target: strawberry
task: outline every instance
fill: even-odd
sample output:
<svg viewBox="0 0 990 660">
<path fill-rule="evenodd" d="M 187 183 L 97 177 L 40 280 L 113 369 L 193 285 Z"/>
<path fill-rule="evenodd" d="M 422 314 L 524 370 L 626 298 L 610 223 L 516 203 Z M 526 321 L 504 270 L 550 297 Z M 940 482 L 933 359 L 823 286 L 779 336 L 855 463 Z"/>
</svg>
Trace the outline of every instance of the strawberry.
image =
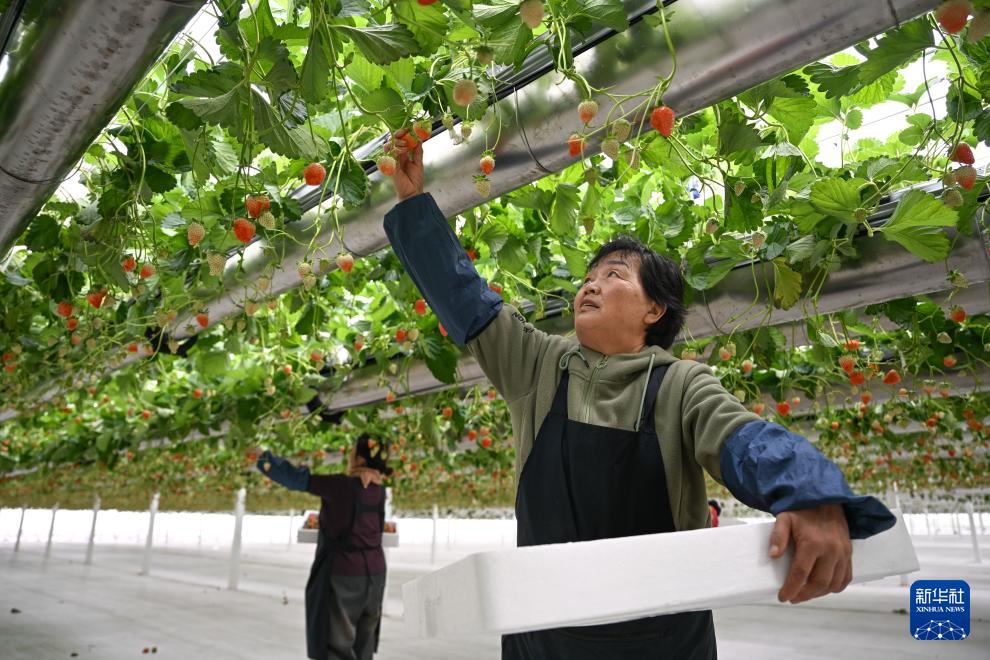
<svg viewBox="0 0 990 660">
<path fill-rule="evenodd" d="M 861 372 L 855 371 L 849 374 L 850 378 L 850 384 L 854 386 L 861 385 L 865 383 L 865 375 Z"/>
<path fill-rule="evenodd" d="M 346 273 L 351 272 L 354 264 L 354 258 L 348 253 L 339 253 L 337 256 L 335 261 L 339 269 Z"/>
<path fill-rule="evenodd" d="M 669 138 L 672 135 L 675 121 L 675 114 L 673 110 L 666 106 L 661 106 L 654 109 L 651 115 L 650 120 L 652 127 L 662 135 Z"/>
<path fill-rule="evenodd" d="M 839 429 L 840 425 L 838 421 L 832 421 L 830 425 L 831 430 L 835 431 Z"/>
<path fill-rule="evenodd" d="M 429 140 L 432 135 L 432 127 L 429 122 L 423 120 L 417 121 L 413 124 L 413 131 L 418 138 L 423 142 Z"/>
<path fill-rule="evenodd" d="M 493 61 L 494 53 L 493 49 L 487 46 L 479 46 L 476 50 L 476 59 L 481 66 L 487 66 Z"/>
<path fill-rule="evenodd" d="M 501 295 L 503 291 L 502 287 L 494 283 L 489 283 L 489 289 L 498 294 Z"/>
<path fill-rule="evenodd" d="M 3 353 L 2 357 L 2 361 L 5 363 L 11 362 L 16 358 L 13 352 L 8 351 Z"/>
<path fill-rule="evenodd" d="M 950 368 L 954 367 L 957 363 L 957 359 L 952 355 L 947 355 L 943 360 L 943 364 L 946 368 Z"/>
<path fill-rule="evenodd" d="M 453 98 L 455 103 L 463 107 L 470 106 L 477 96 L 477 84 L 472 80 L 464 78 L 458 81 L 453 88 Z"/>
<path fill-rule="evenodd" d="M 747 359 L 743 361 L 741 367 L 743 372 L 747 374 L 751 373 L 755 365 L 752 361 Z"/>
<path fill-rule="evenodd" d="M 425 315 L 427 312 L 427 308 L 426 303 L 424 299 L 421 298 L 416 300 L 414 304 L 414 308 L 415 312 L 419 315 Z"/>
<path fill-rule="evenodd" d="M 490 432 L 489 428 L 485 426 L 483 426 L 479 428 L 479 432 L 481 436 L 488 436 Z"/>
<path fill-rule="evenodd" d="M 395 334 L 395 339 L 396 343 L 402 343 L 407 338 L 408 334 L 406 330 L 400 327 Z"/>
<path fill-rule="evenodd" d="M 396 396 L 394 392 L 390 391 L 386 393 L 386 397 L 385 398 L 386 402 L 391 403 L 395 401 L 397 397 Z"/>
<path fill-rule="evenodd" d="M 737 197 L 742 196 L 746 189 L 746 183 L 741 180 L 737 180 L 734 186 L 734 191 Z"/>
<path fill-rule="evenodd" d="M 258 223 L 267 230 L 271 231 L 275 229 L 276 225 L 276 219 L 274 215 L 268 211 L 264 211 L 258 218 Z"/>
<path fill-rule="evenodd" d="M 474 441 L 478 437 L 478 433 L 474 430 L 470 430 L 467 432 L 467 436 L 470 441 Z"/>
<path fill-rule="evenodd" d="M 945 190 L 942 196 L 943 202 L 948 208 L 959 208 L 964 205 L 965 201 L 961 193 L 956 188 L 952 188 Z"/>
<path fill-rule="evenodd" d="M 844 348 L 849 351 L 858 351 L 861 345 L 860 341 L 853 339 L 854 340 L 849 340 L 844 344 Z"/>
<path fill-rule="evenodd" d="M 475 186 L 477 191 L 482 197 L 487 198 L 491 195 L 491 182 L 485 177 L 481 176 L 475 180 Z"/>
<path fill-rule="evenodd" d="M 190 246 L 196 246 L 202 241 L 205 236 L 205 228 L 200 223 L 194 222 L 188 225 L 187 230 L 187 239 Z"/>
<path fill-rule="evenodd" d="M 891 369 L 885 374 L 883 378 L 883 382 L 888 385 L 895 385 L 901 382 L 901 378 L 899 374 L 896 370 Z"/>
<path fill-rule="evenodd" d="M 433 4 L 438 0 L 417 0 L 418 4 L 422 6 L 428 6 Z"/>
<path fill-rule="evenodd" d="M 626 141 L 629 137 L 631 133 L 631 125 L 626 119 L 618 119 L 611 126 L 611 133 L 620 143 Z"/>
<path fill-rule="evenodd" d="M 152 277 L 156 274 L 156 269 L 154 265 L 146 261 L 142 266 L 139 274 L 141 279 L 146 279 Z"/>
<path fill-rule="evenodd" d="M 355 351 L 360 352 L 364 346 L 363 337 L 359 334 L 355 339 L 353 345 Z"/>
<path fill-rule="evenodd" d="M 75 318 L 69 318 L 66 323 L 67 329 L 71 332 L 75 330 L 78 326 L 78 320 Z"/>
<path fill-rule="evenodd" d="M 136 267 L 136 261 L 133 256 L 128 255 L 121 264 L 122 269 L 127 273 L 132 272 Z"/>
<path fill-rule="evenodd" d="M 92 292 L 87 295 L 87 300 L 92 307 L 98 309 L 102 306 L 103 302 L 107 295 L 107 289 L 102 289 L 97 291 Z"/>
<path fill-rule="evenodd" d="M 641 160 L 640 153 L 638 149 L 635 148 L 630 150 L 626 153 L 626 157 L 629 169 L 636 170 L 640 169 Z"/>
<path fill-rule="evenodd" d="M 254 223 L 244 218 L 238 218 L 234 221 L 233 226 L 234 234 L 239 241 L 246 244 L 251 241 L 255 234 L 255 227 Z"/>
<path fill-rule="evenodd" d="M 487 437 L 482 439 L 480 444 L 484 448 L 490 448 L 492 444 L 492 439 Z"/>
<path fill-rule="evenodd" d="M 945 31 L 951 34 L 958 34 L 965 26 L 972 10 L 972 6 L 970 0 L 948 0 L 940 5 L 935 11 L 935 17 L 937 21 Z"/>
<path fill-rule="evenodd" d="M 394 175 L 396 170 L 396 162 L 393 157 L 387 155 L 380 157 L 377 161 L 377 166 L 379 171 L 384 175 L 390 177 Z"/>
<path fill-rule="evenodd" d="M 470 136 L 472 132 L 472 124 L 466 121 L 462 121 L 460 125 L 461 138 L 466 141 Z"/>
<path fill-rule="evenodd" d="M 591 123 L 597 115 L 599 108 L 597 103 L 593 100 L 585 100 L 580 103 L 578 107 L 578 112 L 580 120 L 585 124 Z"/>
<path fill-rule="evenodd" d="M 955 162 L 967 165 L 973 165 L 975 162 L 975 157 L 971 147 L 967 143 L 959 142 L 952 148 L 951 148 L 948 156 L 949 160 Z"/>
<path fill-rule="evenodd" d="M 620 145 L 618 140 L 614 138 L 607 138 L 602 142 L 601 147 L 602 153 L 607 156 L 612 160 L 618 160 Z"/>
<path fill-rule="evenodd" d="M 202 390 L 199 388 L 195 388 L 192 393 L 193 397 L 196 399 L 200 399 L 202 396 Z"/>
<path fill-rule="evenodd" d="M 496 389 L 494 388 L 490 388 L 487 393 L 489 400 L 493 400 L 498 397 L 497 396 L 498 394 Z"/>
<path fill-rule="evenodd" d="M 447 406 L 442 409 L 442 416 L 448 419 L 452 417 L 453 415 L 453 411 L 452 407 L 448 406 Z"/>
<path fill-rule="evenodd" d="M 291 365 L 284 365 L 282 369 L 283 373 L 286 375 L 291 375 L 292 371 L 292 369 Z"/>
<path fill-rule="evenodd" d="M 530 29 L 535 29 L 540 25 L 544 17 L 544 7 L 541 0 L 524 0 L 520 5 L 520 17 L 523 23 L 527 25 Z"/>
<path fill-rule="evenodd" d="M 145 409 L 143 409 L 141 413 L 142 418 L 146 420 L 151 418 L 151 414 L 150 410 Z"/>
<path fill-rule="evenodd" d="M 443 337 L 447 337 L 449 335 L 448 334 L 444 327 L 442 323 L 438 323 L 438 327 L 439 331 Z"/>
<path fill-rule="evenodd" d="M 961 187 L 967 190 L 971 190 L 974 188 L 977 172 L 975 168 L 967 165 L 956 170 L 955 174 L 958 182 Z"/>
<path fill-rule="evenodd" d="M 495 165 L 495 160 L 491 154 L 485 155 L 480 159 L 479 164 L 480 170 L 486 175 L 490 175 L 494 169 Z"/>
<path fill-rule="evenodd" d="M 245 198 L 245 207 L 250 217 L 257 218 L 264 212 L 270 210 L 270 198 L 265 194 L 259 195 L 247 195 Z"/>
<path fill-rule="evenodd" d="M 323 165 L 319 163 L 311 163 L 304 168 L 303 175 L 307 185 L 314 186 L 318 186 L 323 182 L 326 175 L 326 171 Z"/>
<path fill-rule="evenodd" d="M 950 313 L 950 317 L 954 322 L 959 323 L 963 323 L 967 316 L 965 311 L 962 307 L 956 306 L 951 309 Z"/>
<path fill-rule="evenodd" d="M 210 273 L 211 276 L 218 277 L 222 275 L 227 260 L 225 255 L 218 253 L 210 253 L 207 257 L 207 261 Z"/>
<path fill-rule="evenodd" d="M 726 361 L 732 359 L 732 354 L 727 348 L 723 347 L 719 349 L 719 356 L 722 361 Z"/>
<path fill-rule="evenodd" d="M 971 43 L 975 43 L 981 40 L 990 33 L 990 9 L 981 9 L 975 14 L 974 18 L 970 22 L 966 37 L 967 42 Z"/>
<path fill-rule="evenodd" d="M 477 251 L 473 248 L 466 248 L 465 251 L 468 256 L 472 262 L 477 260 L 478 256 Z"/>
<path fill-rule="evenodd" d="M 855 368 L 855 357 L 851 355 L 844 355 L 839 358 L 838 362 L 840 366 L 847 374 L 851 375 Z"/>
<path fill-rule="evenodd" d="M 789 402 L 785 401 L 777 402 L 776 409 L 778 414 L 785 417 L 789 415 L 791 407 Z"/>
<path fill-rule="evenodd" d="M 202 312 L 197 314 L 195 318 L 200 327 L 205 328 L 209 325 L 209 316 L 207 312 Z"/>
<path fill-rule="evenodd" d="M 58 302 L 57 309 L 57 314 L 65 318 L 68 318 L 72 316 L 74 308 L 71 302 L 66 301 Z"/>
<path fill-rule="evenodd" d="M 583 137 L 576 133 L 572 133 L 568 139 L 568 145 L 569 155 L 573 157 L 580 156 L 584 148 L 585 142 Z"/>
<path fill-rule="evenodd" d="M 763 403 L 757 403 L 753 405 L 752 410 L 755 414 L 760 415 L 764 412 L 765 406 Z"/>
</svg>

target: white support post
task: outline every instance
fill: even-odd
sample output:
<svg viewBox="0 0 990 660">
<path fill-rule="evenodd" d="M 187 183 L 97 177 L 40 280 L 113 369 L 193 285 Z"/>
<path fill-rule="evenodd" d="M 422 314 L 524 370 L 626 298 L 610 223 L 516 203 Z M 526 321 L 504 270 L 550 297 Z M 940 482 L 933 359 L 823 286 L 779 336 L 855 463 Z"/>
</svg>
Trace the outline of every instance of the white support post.
<svg viewBox="0 0 990 660">
<path fill-rule="evenodd" d="M 51 550 L 52 545 L 53 533 L 55 522 L 56 515 L 58 508 L 58 503 L 56 503 L 52 509 L 51 519 L 49 532 L 45 551 L 44 556 L 45 559 L 49 558 Z"/>
<path fill-rule="evenodd" d="M 985 530 L 983 517 L 984 515 L 982 512 L 978 514 L 981 535 L 985 535 Z"/>
<path fill-rule="evenodd" d="M 982 562 L 974 518 L 974 508 L 972 502 L 966 502 L 966 511 L 968 515 L 975 563 L 980 564 Z"/>
<path fill-rule="evenodd" d="M 22 507 L 18 529 L 15 543 L 14 548 L 15 553 L 19 551 L 20 539 L 21 539 L 23 523 L 26 511 L 26 504 L 21 506 Z"/>
<path fill-rule="evenodd" d="M 926 527 L 928 536 L 931 536 L 932 534 L 929 511 L 926 505 L 924 512 Z"/>
<path fill-rule="evenodd" d="M 903 511 L 901 505 L 897 483 L 896 481 L 892 482 L 894 503 L 899 516 L 904 520 L 906 525 L 906 519 Z M 903 587 L 909 586 L 909 583 L 907 574 L 901 574 L 899 578 L 899 585 Z"/>
<path fill-rule="evenodd" d="M 288 524 L 288 528 L 287 547 L 291 547 L 293 539 L 293 533 L 294 531 L 293 526 L 295 513 L 294 509 L 290 509 Z"/>
<path fill-rule="evenodd" d="M 448 513 L 446 520 L 446 528 L 447 526 L 446 533 L 447 531 L 446 538 L 446 548 L 450 550 L 451 544 L 451 533 L 452 519 L 451 514 Z"/>
<path fill-rule="evenodd" d="M 99 495 L 94 496 L 93 514 L 92 518 L 91 529 L 84 562 L 87 565 L 91 566 L 95 539 L 95 533 L 97 521 L 97 517 L 100 509 L 101 501 Z"/>
<path fill-rule="evenodd" d="M 435 563 L 436 555 L 437 535 L 438 511 L 438 505 L 434 503 L 432 511 L 432 535 L 430 555 L 430 563 L 431 565 Z"/>
<path fill-rule="evenodd" d="M 157 491 L 152 498 L 149 509 L 149 521 L 144 554 L 141 575 L 149 575 L 153 543 L 154 529 L 154 520 L 159 507 L 159 501 L 160 495 Z"/>
<path fill-rule="evenodd" d="M 242 487 L 237 493 L 237 498 L 235 504 L 235 528 L 232 543 L 230 569 L 228 584 L 228 589 L 233 590 L 237 590 L 238 586 L 239 570 L 241 550 L 241 539 L 242 525 L 245 509 L 246 489 Z"/>
</svg>

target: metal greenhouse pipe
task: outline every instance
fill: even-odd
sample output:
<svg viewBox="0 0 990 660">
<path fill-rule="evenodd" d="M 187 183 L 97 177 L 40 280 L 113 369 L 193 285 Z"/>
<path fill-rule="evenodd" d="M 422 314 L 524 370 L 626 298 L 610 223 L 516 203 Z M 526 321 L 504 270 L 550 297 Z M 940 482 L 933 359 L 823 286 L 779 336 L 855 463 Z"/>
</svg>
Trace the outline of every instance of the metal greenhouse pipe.
<svg viewBox="0 0 990 660">
<path fill-rule="evenodd" d="M 203 4 L 203 0 L 27 0 L 14 27 L 0 66 L 0 252 L 2 256 L 117 111 L 130 92 L 181 29 Z"/>
<path fill-rule="evenodd" d="M 934 8 L 941 0 L 894 0 L 867 2 L 860 0 L 677 0 L 668 24 L 677 56 L 678 70 L 663 100 L 682 117 L 787 72 L 855 44 Z M 559 83 L 557 74 L 551 72 L 516 89 L 516 93 L 497 102 L 465 143 L 455 147 L 448 132 L 440 133 L 423 145 L 427 186 L 447 218 L 477 206 L 480 200 L 467 176 L 476 171 L 478 155 L 485 149 L 487 135 L 501 134 L 495 157 L 499 164 L 491 177 L 493 196 L 501 195 L 573 164 L 565 149 L 568 135 L 583 128 L 574 110 L 582 95 L 572 82 Z M 307 257 L 304 245 L 320 245 L 308 258 L 333 260 L 343 250 L 363 257 L 388 245 L 380 222 L 394 201 L 390 183 L 378 173 L 371 176 L 370 197 L 363 208 L 342 213 L 343 238 L 312 208 L 297 225 L 307 228 L 314 222 L 323 227 L 316 239 L 305 228 L 291 229 L 297 234 L 266 253 L 264 240 L 248 246 L 244 252 L 244 276 L 232 263 L 227 267 L 225 293 L 203 302 L 213 324 L 239 311 L 245 301 L 283 293 L 301 285 L 295 263 Z M 642 21 L 575 57 L 574 66 L 595 87 L 608 88 L 618 96 L 651 88 L 672 66 L 663 33 Z M 191 314 L 176 320 L 169 333 L 180 338 L 196 332 Z M 643 0 L 627 0 L 627 14 L 642 13 Z M 255 282 L 263 273 L 271 278 L 269 291 L 258 291 Z M 284 254 L 286 267 L 276 268 L 269 254 Z M 601 118 L 613 107 L 607 98 L 599 98 Z M 590 151 L 599 149 L 600 136 L 587 144 Z M 623 110 L 632 111 L 635 102 L 629 102 Z"/>
</svg>

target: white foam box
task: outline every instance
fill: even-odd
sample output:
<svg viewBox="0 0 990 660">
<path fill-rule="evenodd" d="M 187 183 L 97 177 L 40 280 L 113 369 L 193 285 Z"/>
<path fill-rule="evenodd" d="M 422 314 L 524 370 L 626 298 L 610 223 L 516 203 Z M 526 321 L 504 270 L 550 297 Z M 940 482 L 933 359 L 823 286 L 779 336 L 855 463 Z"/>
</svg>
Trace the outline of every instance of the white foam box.
<svg viewBox="0 0 990 660">
<path fill-rule="evenodd" d="M 775 596 L 786 578 L 794 546 L 781 559 L 771 560 L 767 554 L 773 521 L 720 528 L 521 548 L 475 554 L 403 585 L 406 633 L 418 637 L 453 637 L 484 634 L 502 634 L 559 627 L 609 623 L 662 614 L 718 608 L 763 601 Z M 853 540 L 853 582 L 864 582 L 916 571 L 920 566 L 901 516 L 893 528 L 866 540 Z"/>
<path fill-rule="evenodd" d="M 319 530 L 315 529 L 309 529 L 301 528 L 297 530 L 297 543 L 310 543 L 314 544 L 318 542 L 318 538 Z M 399 539 L 397 533 L 382 533 L 382 547 L 399 547 Z"/>
</svg>

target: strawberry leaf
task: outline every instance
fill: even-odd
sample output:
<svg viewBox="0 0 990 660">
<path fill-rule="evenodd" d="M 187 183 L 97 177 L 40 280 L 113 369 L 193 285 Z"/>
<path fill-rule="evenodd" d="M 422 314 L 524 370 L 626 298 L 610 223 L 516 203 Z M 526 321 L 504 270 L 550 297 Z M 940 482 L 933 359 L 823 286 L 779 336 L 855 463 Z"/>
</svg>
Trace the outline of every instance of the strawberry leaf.
<svg viewBox="0 0 990 660">
<path fill-rule="evenodd" d="M 855 222 L 854 211 L 860 207 L 861 200 L 858 186 L 851 181 L 840 179 L 825 179 L 814 184 L 811 189 L 810 201 L 813 207 L 821 213 L 837 218 L 846 222 Z"/>
<path fill-rule="evenodd" d="M 411 55 L 419 54 L 421 48 L 413 34 L 406 26 L 400 24 L 378 25 L 361 28 L 338 24 L 331 26 L 334 31 L 350 40 L 367 59 L 375 64 L 384 65 Z"/>
<path fill-rule="evenodd" d="M 900 244 L 916 256 L 926 261 L 933 262 L 947 258 L 950 248 L 949 240 L 943 228 L 955 226 L 958 219 L 958 213 L 924 191 L 912 190 L 902 198 L 890 220 L 877 231 L 883 232 L 884 237 Z"/>
</svg>

